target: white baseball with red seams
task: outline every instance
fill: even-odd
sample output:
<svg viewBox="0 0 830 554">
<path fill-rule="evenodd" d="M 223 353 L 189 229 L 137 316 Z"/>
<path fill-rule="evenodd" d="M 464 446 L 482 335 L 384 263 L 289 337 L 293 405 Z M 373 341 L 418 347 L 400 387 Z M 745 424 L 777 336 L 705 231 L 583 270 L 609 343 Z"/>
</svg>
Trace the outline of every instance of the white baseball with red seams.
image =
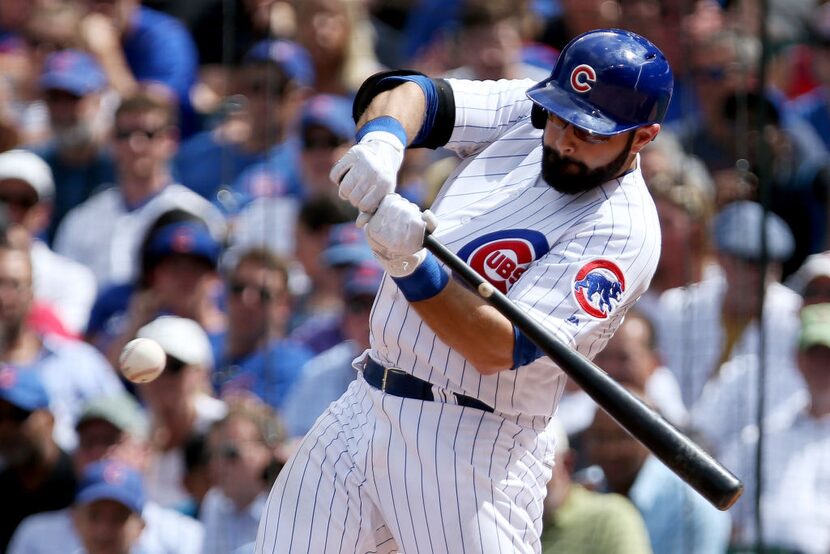
<svg viewBox="0 0 830 554">
<path fill-rule="evenodd" d="M 137 338 L 126 344 L 119 358 L 119 365 L 122 375 L 133 383 L 145 383 L 155 380 L 162 372 L 166 364 L 166 354 L 162 348 L 156 341 L 146 338 Z"/>
</svg>

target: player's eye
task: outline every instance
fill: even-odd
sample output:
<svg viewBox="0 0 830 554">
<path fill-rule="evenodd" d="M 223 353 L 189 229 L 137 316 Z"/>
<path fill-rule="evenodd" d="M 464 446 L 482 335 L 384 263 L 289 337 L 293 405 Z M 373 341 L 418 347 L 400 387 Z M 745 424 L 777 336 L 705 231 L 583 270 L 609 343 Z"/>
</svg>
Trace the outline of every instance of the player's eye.
<svg viewBox="0 0 830 554">
<path fill-rule="evenodd" d="M 585 129 L 572 125 L 571 125 L 574 134 L 578 140 L 592 144 L 601 144 L 606 143 L 610 140 L 610 136 L 599 135 Z M 571 124 L 552 112 L 547 112 L 547 118 L 557 129 L 564 130 Z"/>
</svg>

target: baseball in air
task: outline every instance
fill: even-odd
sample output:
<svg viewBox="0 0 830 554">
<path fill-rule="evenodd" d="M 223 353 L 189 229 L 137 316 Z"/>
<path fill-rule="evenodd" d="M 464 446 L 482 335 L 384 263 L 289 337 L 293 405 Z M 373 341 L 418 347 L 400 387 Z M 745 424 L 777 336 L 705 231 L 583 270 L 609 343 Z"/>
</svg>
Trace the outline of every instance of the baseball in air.
<svg viewBox="0 0 830 554">
<path fill-rule="evenodd" d="M 119 358 L 120 369 L 125 378 L 134 383 L 146 383 L 154 380 L 160 375 L 166 364 L 166 354 L 162 348 L 156 341 L 146 338 L 136 338 L 125 345 Z"/>
</svg>

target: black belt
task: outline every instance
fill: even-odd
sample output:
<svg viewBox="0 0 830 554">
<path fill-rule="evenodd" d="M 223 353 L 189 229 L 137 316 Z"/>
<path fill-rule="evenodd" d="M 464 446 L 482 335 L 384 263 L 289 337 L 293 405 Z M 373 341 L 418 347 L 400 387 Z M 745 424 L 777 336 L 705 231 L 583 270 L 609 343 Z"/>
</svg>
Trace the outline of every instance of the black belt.
<svg viewBox="0 0 830 554">
<path fill-rule="evenodd" d="M 365 380 L 374 387 L 384 392 L 395 396 L 427 401 L 435 401 L 432 389 L 432 384 L 396 368 L 386 368 L 367 356 L 367 360 L 363 372 Z M 492 408 L 479 400 L 468 396 L 455 393 L 448 393 L 455 397 L 458 405 L 474 408 L 488 412 L 494 412 Z"/>
</svg>

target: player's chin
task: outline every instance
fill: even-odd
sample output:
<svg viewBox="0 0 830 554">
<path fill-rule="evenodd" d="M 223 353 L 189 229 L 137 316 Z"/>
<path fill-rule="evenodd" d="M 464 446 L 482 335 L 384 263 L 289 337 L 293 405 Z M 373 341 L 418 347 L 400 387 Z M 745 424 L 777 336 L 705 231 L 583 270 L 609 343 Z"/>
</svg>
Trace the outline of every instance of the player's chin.
<svg viewBox="0 0 830 554">
<path fill-rule="evenodd" d="M 542 177 L 547 184 L 557 191 L 564 194 L 578 194 L 594 188 L 599 184 L 596 180 L 585 174 L 584 172 L 580 171 L 575 174 L 558 171 L 545 171 L 543 168 Z"/>
</svg>

